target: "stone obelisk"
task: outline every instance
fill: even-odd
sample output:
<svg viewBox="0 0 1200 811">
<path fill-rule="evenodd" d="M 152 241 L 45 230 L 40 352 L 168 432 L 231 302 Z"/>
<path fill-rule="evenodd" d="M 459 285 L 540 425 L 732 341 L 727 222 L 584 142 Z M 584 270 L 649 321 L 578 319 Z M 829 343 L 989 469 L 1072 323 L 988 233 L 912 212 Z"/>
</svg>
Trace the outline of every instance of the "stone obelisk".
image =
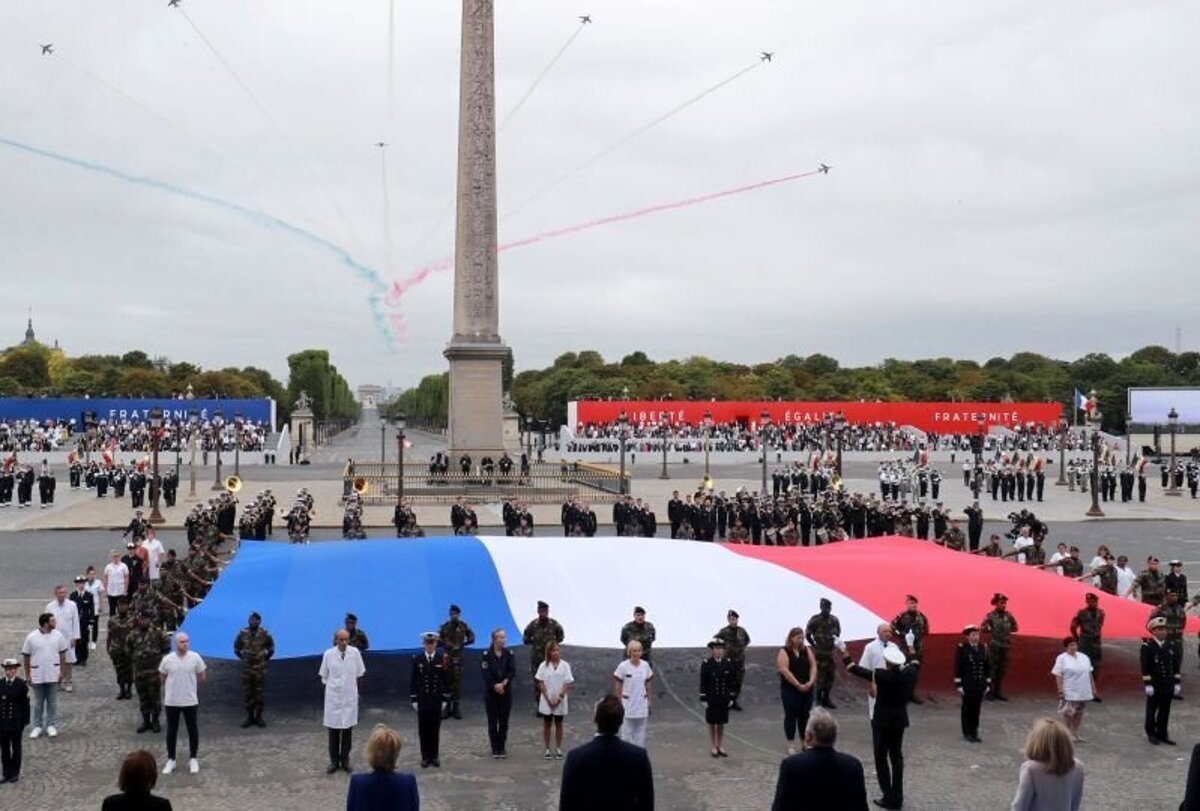
<svg viewBox="0 0 1200 811">
<path fill-rule="evenodd" d="M 460 104 L 453 335 L 445 353 L 450 365 L 448 444 L 453 460 L 464 452 L 470 454 L 476 466 L 485 454 L 497 460 L 503 451 L 502 364 L 508 352 L 498 333 L 498 292 L 493 0 L 463 0 L 460 84 Z"/>
</svg>

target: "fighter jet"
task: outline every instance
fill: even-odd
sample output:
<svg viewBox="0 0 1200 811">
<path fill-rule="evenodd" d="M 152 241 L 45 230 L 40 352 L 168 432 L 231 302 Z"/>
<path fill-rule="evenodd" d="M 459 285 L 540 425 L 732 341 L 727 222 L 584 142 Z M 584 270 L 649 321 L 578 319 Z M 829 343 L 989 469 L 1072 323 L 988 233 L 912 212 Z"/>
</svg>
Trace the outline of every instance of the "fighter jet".
<svg viewBox="0 0 1200 811">
<path fill-rule="evenodd" d="M 170 7 L 178 7 L 181 1 L 182 0 L 169 0 L 168 5 Z"/>
<path fill-rule="evenodd" d="M 40 44 L 41 50 L 42 55 L 46 55 L 53 54 L 53 43 L 48 44 Z"/>
<path fill-rule="evenodd" d="M 762 51 L 760 57 L 760 61 L 771 62 L 774 54 L 774 52 L 770 52 Z"/>
<path fill-rule="evenodd" d="M 828 174 L 832 167 L 823 163 L 819 164 L 818 172 Z"/>
<path fill-rule="evenodd" d="M 590 15 L 584 15 L 579 17 L 581 24 L 588 24 L 592 23 L 592 19 Z"/>
<path fill-rule="evenodd" d="M 383 148 L 388 146 L 389 145 L 385 142 L 376 142 L 375 145 L 376 146 L 380 148 Z"/>
</svg>

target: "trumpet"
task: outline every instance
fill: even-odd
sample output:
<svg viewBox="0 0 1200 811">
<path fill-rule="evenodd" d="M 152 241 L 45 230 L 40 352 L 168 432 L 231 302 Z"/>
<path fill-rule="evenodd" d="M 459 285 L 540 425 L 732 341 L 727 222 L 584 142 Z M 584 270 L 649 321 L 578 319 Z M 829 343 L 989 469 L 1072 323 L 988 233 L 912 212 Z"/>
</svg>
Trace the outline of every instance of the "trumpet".
<svg viewBox="0 0 1200 811">
<path fill-rule="evenodd" d="M 352 488 L 354 492 L 360 495 L 365 495 L 369 490 L 369 483 L 364 477 L 357 477 L 352 484 Z"/>
<path fill-rule="evenodd" d="M 234 474 L 226 478 L 224 485 L 227 491 L 233 494 L 238 493 L 242 488 L 242 482 L 240 478 Z"/>
</svg>

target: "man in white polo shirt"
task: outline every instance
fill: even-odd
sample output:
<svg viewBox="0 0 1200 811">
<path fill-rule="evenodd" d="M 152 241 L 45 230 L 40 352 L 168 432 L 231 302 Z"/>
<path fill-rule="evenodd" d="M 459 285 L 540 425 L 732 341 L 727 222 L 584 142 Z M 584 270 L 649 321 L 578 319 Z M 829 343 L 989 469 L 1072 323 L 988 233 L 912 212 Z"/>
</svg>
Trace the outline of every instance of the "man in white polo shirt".
<svg viewBox="0 0 1200 811">
<path fill-rule="evenodd" d="M 67 598 L 67 589 L 65 585 L 59 584 L 55 589 L 55 599 L 48 603 L 45 610 L 55 617 L 55 628 L 67 642 L 68 646 L 65 662 L 62 667 L 61 680 L 65 692 L 73 692 L 72 670 L 71 665 L 76 662 L 75 645 L 81 637 L 80 618 L 75 604 Z"/>
<path fill-rule="evenodd" d="M 39 628 L 26 637 L 22 649 L 24 664 L 25 681 L 30 686 L 33 696 L 33 727 L 29 737 L 34 740 L 42 735 L 44 722 L 48 737 L 57 737 L 56 721 L 57 691 L 69 646 L 63 636 L 54 628 L 54 616 L 48 612 L 40 615 L 38 619 Z"/>
<path fill-rule="evenodd" d="M 189 771 L 194 774 L 199 771 L 197 710 L 198 706 L 198 687 L 204 683 L 206 666 L 200 655 L 190 650 L 190 641 L 186 633 L 180 632 L 175 635 L 175 651 L 164 656 L 159 667 L 164 687 L 164 703 L 167 719 L 167 761 L 163 770 L 164 775 L 172 773 L 176 767 L 176 743 L 181 714 L 187 726 L 189 749 Z"/>
<path fill-rule="evenodd" d="M 110 555 L 110 563 L 105 566 L 104 573 L 104 588 L 108 596 L 110 617 L 117 615 L 116 604 L 126 598 L 130 576 L 129 569 L 121 559 L 118 550 L 111 550 Z"/>
</svg>

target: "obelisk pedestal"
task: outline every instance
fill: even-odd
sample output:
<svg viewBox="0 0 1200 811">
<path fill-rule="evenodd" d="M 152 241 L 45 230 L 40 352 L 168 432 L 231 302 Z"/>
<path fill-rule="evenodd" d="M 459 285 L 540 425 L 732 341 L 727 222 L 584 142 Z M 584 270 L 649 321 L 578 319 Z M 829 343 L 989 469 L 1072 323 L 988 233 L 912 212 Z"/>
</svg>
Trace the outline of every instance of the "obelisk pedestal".
<svg viewBox="0 0 1200 811">
<path fill-rule="evenodd" d="M 498 297 L 493 0 L 463 0 L 460 88 L 460 109 L 454 297 L 454 333 L 445 353 L 450 365 L 448 441 L 452 461 L 464 452 L 470 454 L 476 465 L 485 454 L 497 460 L 503 452 L 502 364 L 508 352 L 498 333 Z"/>
</svg>

